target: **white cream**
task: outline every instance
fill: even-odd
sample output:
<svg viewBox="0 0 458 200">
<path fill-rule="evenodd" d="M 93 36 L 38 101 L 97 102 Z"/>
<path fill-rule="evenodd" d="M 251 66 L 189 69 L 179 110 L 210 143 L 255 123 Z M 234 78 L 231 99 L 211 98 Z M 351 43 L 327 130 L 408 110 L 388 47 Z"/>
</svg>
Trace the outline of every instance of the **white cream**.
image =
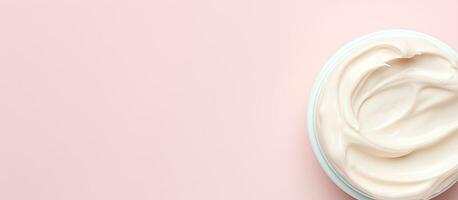
<svg viewBox="0 0 458 200">
<path fill-rule="evenodd" d="M 317 107 L 317 130 L 321 148 L 333 168 L 351 185 L 358 190 L 376 199 L 426 199 L 448 187 L 455 182 L 458 176 L 458 78 L 457 59 L 455 55 L 449 54 L 428 41 L 423 39 L 403 37 L 394 37 L 389 39 L 380 39 L 355 49 L 332 70 L 321 87 Z"/>
</svg>

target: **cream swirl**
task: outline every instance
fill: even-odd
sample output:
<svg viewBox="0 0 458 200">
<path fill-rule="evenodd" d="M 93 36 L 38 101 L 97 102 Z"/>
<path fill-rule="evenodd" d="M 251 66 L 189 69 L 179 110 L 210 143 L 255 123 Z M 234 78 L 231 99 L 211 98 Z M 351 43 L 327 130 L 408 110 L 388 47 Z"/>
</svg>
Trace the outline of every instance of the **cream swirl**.
<svg viewBox="0 0 458 200">
<path fill-rule="evenodd" d="M 376 199 L 426 199 L 454 183 L 458 176 L 458 72 L 456 55 L 446 52 L 431 42 L 424 39 L 405 37 L 391 37 L 370 42 L 355 49 L 339 62 L 327 77 L 321 88 L 317 108 L 317 127 L 320 145 L 327 159 L 333 167 L 350 185 Z"/>
</svg>

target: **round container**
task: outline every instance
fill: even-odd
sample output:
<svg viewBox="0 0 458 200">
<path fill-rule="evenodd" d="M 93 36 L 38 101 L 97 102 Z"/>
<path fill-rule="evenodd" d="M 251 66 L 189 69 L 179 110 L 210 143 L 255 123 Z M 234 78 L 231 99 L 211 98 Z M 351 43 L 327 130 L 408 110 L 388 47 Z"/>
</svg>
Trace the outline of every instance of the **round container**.
<svg viewBox="0 0 458 200">
<path fill-rule="evenodd" d="M 373 198 L 355 188 L 339 175 L 326 158 L 320 146 L 318 135 L 319 134 L 316 129 L 316 107 L 322 85 L 326 77 L 340 61 L 349 55 L 354 50 L 372 41 L 380 39 L 395 37 L 410 37 L 424 39 L 431 42 L 444 51 L 450 54 L 458 56 L 457 52 L 447 45 L 434 37 L 419 32 L 404 30 L 386 30 L 368 34 L 357 39 L 347 44 L 335 53 L 327 62 L 320 72 L 314 83 L 309 100 L 308 111 L 308 127 L 309 139 L 314 153 L 324 171 L 332 180 L 336 185 L 348 194 L 353 197 L 360 200 L 372 200 Z M 443 190 L 434 194 L 429 198 L 433 198 L 450 188 L 454 184 L 451 184 Z"/>
</svg>

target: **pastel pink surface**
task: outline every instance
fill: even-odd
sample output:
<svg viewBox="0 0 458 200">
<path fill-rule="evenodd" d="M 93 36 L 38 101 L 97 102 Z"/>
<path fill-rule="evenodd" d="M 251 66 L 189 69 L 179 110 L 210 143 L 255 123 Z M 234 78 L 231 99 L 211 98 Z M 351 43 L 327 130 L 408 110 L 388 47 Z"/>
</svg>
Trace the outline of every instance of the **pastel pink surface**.
<svg viewBox="0 0 458 200">
<path fill-rule="evenodd" d="M 0 6 L 0 199 L 17 200 L 100 200 L 149 199 L 166 200 L 301 199 L 351 199 L 331 182 L 321 169 L 310 148 L 306 128 L 306 104 L 313 80 L 327 59 L 344 44 L 361 35 L 383 29 L 404 28 L 432 34 L 458 50 L 457 1 L 333 1 L 309 2 L 301 0 L 285 1 L 238 0 L 227 1 L 205 0 L 123 1 L 87 0 L 2 0 Z M 458 188 L 456 187 L 437 199 L 458 199 Z"/>
</svg>

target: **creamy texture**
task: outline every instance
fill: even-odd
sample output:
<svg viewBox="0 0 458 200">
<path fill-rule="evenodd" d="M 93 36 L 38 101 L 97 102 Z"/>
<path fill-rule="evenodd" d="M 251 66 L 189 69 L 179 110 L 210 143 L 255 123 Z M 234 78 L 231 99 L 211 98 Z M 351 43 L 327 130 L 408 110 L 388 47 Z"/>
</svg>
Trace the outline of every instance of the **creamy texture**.
<svg viewBox="0 0 458 200">
<path fill-rule="evenodd" d="M 450 54 L 424 39 L 403 37 L 374 40 L 354 50 L 330 72 L 321 88 L 317 106 L 317 129 L 321 148 L 333 168 L 351 185 L 358 190 L 376 199 L 426 199 L 448 187 L 456 181 L 458 174 L 458 82 L 457 59 L 454 54 Z"/>
</svg>

